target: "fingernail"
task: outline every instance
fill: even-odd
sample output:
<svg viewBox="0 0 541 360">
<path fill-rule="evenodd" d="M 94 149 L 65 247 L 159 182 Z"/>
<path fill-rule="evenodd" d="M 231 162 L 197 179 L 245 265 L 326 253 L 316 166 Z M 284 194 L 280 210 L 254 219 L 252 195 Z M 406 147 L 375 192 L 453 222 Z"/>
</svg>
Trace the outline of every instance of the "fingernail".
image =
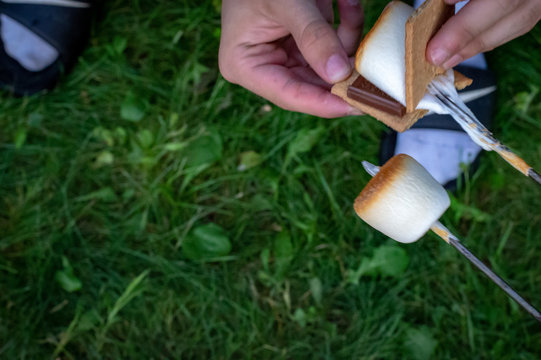
<svg viewBox="0 0 541 360">
<path fill-rule="evenodd" d="M 458 54 L 453 56 L 443 64 L 444 69 L 448 69 L 452 68 L 457 65 L 462 61 L 462 57 Z"/>
<path fill-rule="evenodd" d="M 337 54 L 333 54 L 328 60 L 326 64 L 326 72 L 329 79 L 333 84 L 344 79 L 351 73 L 351 69 L 347 61 Z"/>
<path fill-rule="evenodd" d="M 449 53 L 444 49 L 441 48 L 437 48 L 430 52 L 431 58 L 431 60 L 434 65 L 438 65 L 438 66 L 444 63 L 448 58 L 449 57 Z"/>
</svg>

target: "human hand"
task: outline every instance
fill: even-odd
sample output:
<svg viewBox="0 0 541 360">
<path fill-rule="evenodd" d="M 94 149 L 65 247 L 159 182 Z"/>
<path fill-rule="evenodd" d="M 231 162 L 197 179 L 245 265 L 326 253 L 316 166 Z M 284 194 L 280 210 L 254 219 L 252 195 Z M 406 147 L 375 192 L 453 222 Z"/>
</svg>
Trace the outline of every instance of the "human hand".
<svg viewBox="0 0 541 360">
<path fill-rule="evenodd" d="M 335 31 L 331 25 L 333 21 L 333 0 L 222 0 L 222 28 L 219 55 L 219 65 L 222 75 L 229 81 L 240 85 L 285 109 L 329 118 L 361 113 L 330 92 L 331 84 L 345 79 L 353 71 L 347 55 L 354 54 L 359 43 L 363 22 L 363 8 L 357 0 L 337 0 L 341 23 Z"/>
<path fill-rule="evenodd" d="M 455 66 L 464 60 L 481 52 L 490 50 L 530 31 L 541 18 L 541 0 L 470 0 L 458 13 L 447 21 L 429 43 L 427 47 L 427 57 L 433 64 L 441 66 L 447 69 Z M 462 0 L 444 0 L 449 4 L 456 4 Z"/>
</svg>

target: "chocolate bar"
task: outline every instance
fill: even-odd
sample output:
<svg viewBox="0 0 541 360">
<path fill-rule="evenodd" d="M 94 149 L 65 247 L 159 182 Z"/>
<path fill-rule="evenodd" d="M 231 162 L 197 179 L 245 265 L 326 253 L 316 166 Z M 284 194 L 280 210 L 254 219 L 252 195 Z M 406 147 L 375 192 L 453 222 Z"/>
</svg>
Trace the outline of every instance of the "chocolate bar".
<svg viewBox="0 0 541 360">
<path fill-rule="evenodd" d="M 402 116 L 406 113 L 406 108 L 396 100 L 392 98 L 362 76 L 360 74 L 357 79 L 348 87 L 347 96 L 352 99 L 393 115 Z"/>
</svg>

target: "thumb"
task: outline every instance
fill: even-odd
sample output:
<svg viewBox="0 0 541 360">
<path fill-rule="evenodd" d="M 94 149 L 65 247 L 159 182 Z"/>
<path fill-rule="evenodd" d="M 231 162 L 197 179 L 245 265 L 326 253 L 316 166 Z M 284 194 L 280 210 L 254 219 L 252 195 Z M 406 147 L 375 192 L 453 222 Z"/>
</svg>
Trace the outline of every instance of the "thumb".
<svg viewBox="0 0 541 360">
<path fill-rule="evenodd" d="M 289 8 L 284 11 L 284 15 L 285 25 L 292 35 L 301 53 L 307 62 L 318 75 L 324 80 L 329 83 L 335 83 L 345 79 L 352 71 L 346 52 L 335 31 L 332 27 L 325 19 L 313 1 L 308 1 L 302 0 L 293 2 Z"/>
</svg>

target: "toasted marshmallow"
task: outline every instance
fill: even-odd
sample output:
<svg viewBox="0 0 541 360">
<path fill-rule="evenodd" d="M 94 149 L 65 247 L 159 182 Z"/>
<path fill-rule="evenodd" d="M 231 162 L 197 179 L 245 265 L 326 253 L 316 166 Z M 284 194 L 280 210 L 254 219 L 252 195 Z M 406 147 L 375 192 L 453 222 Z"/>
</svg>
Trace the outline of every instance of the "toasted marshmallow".
<svg viewBox="0 0 541 360">
<path fill-rule="evenodd" d="M 386 7 L 373 27 L 363 40 L 357 51 L 355 65 L 356 71 L 384 92 L 405 106 L 406 105 L 405 56 L 405 26 L 408 19 L 414 11 L 413 7 L 399 1 L 393 1 Z"/>
<path fill-rule="evenodd" d="M 399 242 L 409 243 L 416 241 L 423 236 L 440 217 L 450 205 L 450 200 L 446 190 L 415 160 L 406 154 L 399 154 L 390 159 L 371 180 L 355 200 L 354 208 L 358 216 L 377 230 Z"/>
</svg>

